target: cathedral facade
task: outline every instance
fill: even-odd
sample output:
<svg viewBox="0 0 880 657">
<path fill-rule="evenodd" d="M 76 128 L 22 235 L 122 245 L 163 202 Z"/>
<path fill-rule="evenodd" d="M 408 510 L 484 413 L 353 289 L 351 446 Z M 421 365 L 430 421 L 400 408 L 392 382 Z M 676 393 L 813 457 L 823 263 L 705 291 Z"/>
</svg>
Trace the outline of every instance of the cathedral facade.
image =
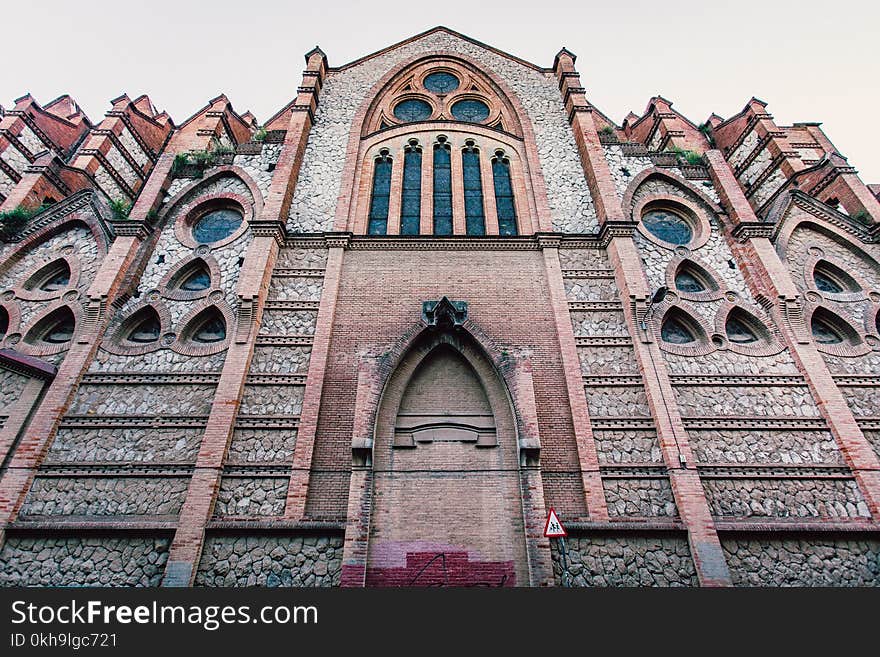
<svg viewBox="0 0 880 657">
<path fill-rule="evenodd" d="M 762 101 L 753 98 L 734 116 L 695 123 L 659 96 L 618 124 L 590 103 L 571 52 L 561 49 L 548 69 L 440 27 L 335 68 L 319 48 L 310 51 L 295 99 L 262 124 L 220 95 L 179 125 L 145 98 L 118 97 L 103 120 L 93 124 L 68 95 L 42 106 L 28 94 L 0 116 L 0 584 L 37 586 L 681 586 L 880 585 L 880 187 L 865 184 L 816 123 L 778 126 Z M 569 532 L 564 545 L 543 535 L 550 508 Z"/>
</svg>

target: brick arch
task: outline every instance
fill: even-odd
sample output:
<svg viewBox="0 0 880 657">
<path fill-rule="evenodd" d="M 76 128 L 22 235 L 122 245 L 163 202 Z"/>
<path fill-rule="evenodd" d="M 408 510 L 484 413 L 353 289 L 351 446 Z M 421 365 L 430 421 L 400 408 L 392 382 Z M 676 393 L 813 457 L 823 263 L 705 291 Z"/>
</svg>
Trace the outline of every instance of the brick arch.
<svg viewBox="0 0 880 657">
<path fill-rule="evenodd" d="M 360 366 L 352 443 L 354 468 L 349 491 L 349 517 L 343 559 L 342 586 L 427 584 L 444 585 L 437 579 L 438 553 L 450 559 L 449 568 L 471 574 L 448 580 L 449 585 L 486 584 L 548 585 L 552 580 L 548 541 L 542 534 L 545 509 L 541 476 L 537 461 L 540 445 L 530 363 L 527 354 L 508 353 L 498 349 L 476 323 L 466 319 L 461 326 L 446 329 L 414 323 L 391 347 L 377 346 L 375 357 L 365 357 Z M 450 540 L 458 536 L 456 526 L 445 535 L 449 540 L 429 541 L 422 536 L 413 541 L 382 528 L 382 496 L 374 496 L 376 482 L 392 459 L 399 463 L 406 448 L 391 446 L 398 410 L 414 372 L 440 349 L 451 349 L 469 365 L 485 391 L 495 418 L 498 445 L 469 448 L 487 454 L 487 449 L 506 463 L 516 485 L 497 494 L 505 500 L 497 512 L 501 520 L 497 535 L 519 536 L 505 542 L 505 554 L 517 557 L 497 559 L 499 548 L 475 542 Z M 441 527 L 459 520 L 454 511 L 436 525 Z M 370 471 L 371 486 L 360 485 L 361 473 Z M 515 583 L 509 573 L 516 572 Z"/>
<path fill-rule="evenodd" d="M 20 242 L 8 257 L 4 258 L 0 266 L 0 277 L 3 276 L 31 251 L 38 248 L 47 241 L 74 228 L 85 228 L 97 244 L 99 259 L 106 255 L 109 243 L 98 219 L 88 212 L 76 211 L 44 226 Z"/>
<path fill-rule="evenodd" d="M 535 525 L 535 511 L 523 489 L 528 487 L 519 464 L 525 462 L 514 410 L 513 396 L 499 368 L 481 343 L 484 337 L 464 326 L 447 330 L 430 327 L 414 331 L 382 359 L 386 373 L 375 413 L 372 452 L 373 482 L 368 523 L 363 582 L 368 586 L 433 585 L 524 585 L 532 579 L 530 557 L 536 550 L 528 545 L 528 527 Z M 457 434 L 429 442 L 399 440 L 400 411 L 415 382 L 438 388 L 424 400 L 425 389 L 414 392 L 423 402 L 415 412 L 440 413 L 436 420 L 442 425 L 445 417 L 476 405 L 470 394 L 455 400 L 455 392 L 479 386 L 491 410 L 493 436 L 459 440 Z M 490 507 L 493 526 L 489 533 L 469 530 L 473 515 Z M 491 499 L 474 499 L 472 484 L 477 479 L 493 491 Z M 400 527 L 386 511 L 395 509 L 394 517 L 409 517 L 408 524 Z M 445 376 L 454 389 L 443 391 Z M 438 377 L 433 367 L 440 367 L 444 377 Z M 470 423 L 482 426 L 475 417 Z"/>
<path fill-rule="evenodd" d="M 445 101 L 445 107 L 449 107 L 460 99 L 478 97 L 489 105 L 490 115 L 487 125 L 499 120 L 507 124 L 504 131 L 522 139 L 522 126 L 520 118 L 506 91 L 501 88 L 487 73 L 484 68 L 476 66 L 460 55 L 451 55 L 429 54 L 418 58 L 401 67 L 396 67 L 393 74 L 376 94 L 371 93 L 369 108 L 361 125 L 361 136 L 365 137 L 376 132 L 383 117 L 391 120 L 391 124 L 397 123 L 397 119 L 388 117 L 392 106 L 397 100 L 407 97 L 427 97 L 430 105 L 435 95 L 420 89 L 404 90 L 399 88 L 413 76 L 422 77 L 428 68 L 437 68 L 457 75 L 462 82 L 470 82 L 477 85 L 477 92 L 472 92 L 463 85 L 450 94 L 451 98 Z M 444 114 L 444 119 L 452 120 Z"/>
<path fill-rule="evenodd" d="M 436 51 L 428 55 L 418 55 L 402 62 L 390 69 L 369 91 L 357 111 L 350 127 L 349 139 L 346 149 L 345 162 L 334 222 L 334 231 L 350 231 L 354 221 L 353 212 L 360 191 L 359 186 L 362 176 L 356 175 L 362 163 L 364 154 L 361 144 L 365 124 L 376 100 L 388 84 L 403 71 L 429 58 L 459 61 L 481 72 L 500 92 L 509 103 L 521 127 L 523 143 L 526 153 L 523 163 L 524 178 L 531 180 L 531 184 L 524 184 L 523 192 L 535 214 L 536 223 L 541 231 L 552 231 L 549 207 L 543 173 L 538 154 L 535 133 L 528 115 L 517 95 L 497 74 L 460 53 L 445 51 Z M 456 122 L 449 122 L 449 125 L 467 126 Z"/>
<path fill-rule="evenodd" d="M 516 430 L 519 441 L 536 449 L 540 449 L 540 438 L 537 427 L 537 413 L 531 379 L 532 364 L 528 354 L 513 354 L 501 350 L 483 330 L 472 319 L 467 319 L 455 332 L 462 346 L 467 348 L 466 358 L 484 358 L 490 364 L 494 374 L 501 382 L 516 423 Z M 374 437 L 378 410 L 390 378 L 413 353 L 417 353 L 420 347 L 429 337 L 438 335 L 434 328 L 427 327 L 420 321 L 412 326 L 368 368 L 370 377 L 379 383 L 373 385 L 370 396 L 364 399 L 364 408 L 369 409 L 369 415 L 364 418 L 369 430 L 360 432 L 362 436 Z M 490 376 L 487 370 L 485 376 Z"/>
<path fill-rule="evenodd" d="M 646 169 L 634 176 L 627 187 L 623 197 L 622 205 L 625 210 L 632 209 L 634 196 L 643 183 L 651 178 L 656 177 L 695 195 L 701 201 L 715 214 L 723 214 L 724 210 L 714 201 L 703 192 L 694 186 L 687 180 L 668 170 L 654 166 Z"/>
<path fill-rule="evenodd" d="M 781 259 L 787 262 L 787 255 L 790 239 L 798 228 L 807 228 L 831 239 L 854 253 L 870 266 L 880 270 L 880 262 L 871 254 L 849 233 L 842 229 L 815 216 L 811 215 L 807 217 L 800 217 L 793 221 L 784 220 L 775 241 L 775 245 Z"/>
<path fill-rule="evenodd" d="M 175 215 L 182 203 L 184 208 L 198 204 L 200 199 L 191 197 L 198 188 L 206 186 L 218 178 L 233 176 L 239 178 L 248 188 L 251 194 L 252 211 L 247 213 L 245 218 L 247 222 L 254 217 L 259 217 L 263 206 L 263 196 L 256 183 L 244 169 L 233 165 L 224 165 L 213 168 L 212 172 L 203 178 L 192 181 L 179 190 L 159 214 L 159 225 L 163 223 L 170 217 Z"/>
</svg>

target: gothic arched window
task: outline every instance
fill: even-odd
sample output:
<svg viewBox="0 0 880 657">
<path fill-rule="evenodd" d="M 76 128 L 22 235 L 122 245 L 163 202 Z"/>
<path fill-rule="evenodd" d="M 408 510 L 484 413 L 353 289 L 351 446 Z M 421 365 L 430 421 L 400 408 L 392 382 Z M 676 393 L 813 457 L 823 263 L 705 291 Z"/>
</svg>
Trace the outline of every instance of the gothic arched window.
<svg viewBox="0 0 880 657">
<path fill-rule="evenodd" d="M 848 292 L 856 292 L 860 290 L 859 284 L 848 274 L 843 270 L 835 265 L 825 260 L 821 260 L 814 266 L 813 277 L 814 283 L 817 289 L 822 292 L 836 294 Z"/>
<path fill-rule="evenodd" d="M 453 219 L 451 176 L 451 149 L 445 138 L 441 136 L 434 146 L 433 161 L 433 213 L 434 219 L 433 234 L 438 235 L 449 235 L 453 234 L 452 217 Z"/>
<path fill-rule="evenodd" d="M 682 318 L 671 314 L 663 323 L 661 329 L 661 337 L 666 342 L 679 345 L 693 343 L 697 339 L 694 333 Z"/>
<path fill-rule="evenodd" d="M 401 198 L 401 222 L 400 233 L 406 235 L 417 235 L 420 231 L 421 200 L 422 152 L 416 140 L 411 140 L 405 148 L 404 157 L 404 167 Z"/>
<path fill-rule="evenodd" d="M 759 332 L 752 324 L 743 312 L 735 310 L 729 314 L 725 324 L 725 331 L 730 342 L 741 344 L 749 344 L 759 341 Z"/>
<path fill-rule="evenodd" d="M 376 159 L 375 163 L 369 219 L 368 233 L 372 235 L 386 235 L 391 183 L 392 160 L 387 150 L 383 150 Z"/>
<path fill-rule="evenodd" d="M 513 190 L 511 180 L 509 159 L 499 149 L 492 160 L 493 179 L 499 230 L 499 235 L 517 235 L 516 213 Z"/>
<path fill-rule="evenodd" d="M 462 150 L 462 163 L 466 226 L 467 235 L 485 235 L 485 218 L 479 150 L 474 146 L 473 142 L 468 142 L 466 148 Z"/>
</svg>

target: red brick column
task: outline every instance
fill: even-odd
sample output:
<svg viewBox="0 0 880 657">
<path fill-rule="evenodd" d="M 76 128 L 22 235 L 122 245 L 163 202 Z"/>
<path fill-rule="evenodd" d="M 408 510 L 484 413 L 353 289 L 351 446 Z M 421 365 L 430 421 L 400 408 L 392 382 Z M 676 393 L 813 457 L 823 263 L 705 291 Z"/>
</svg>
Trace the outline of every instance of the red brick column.
<svg viewBox="0 0 880 657">
<path fill-rule="evenodd" d="M 580 364 L 565 291 L 558 251 L 558 239 L 552 242 L 542 238 L 544 242 L 543 254 L 546 270 L 550 296 L 566 380 L 566 386 L 574 430 L 583 487 L 589 518 L 594 521 L 608 521 L 608 512 L 600 472 L 598 456 L 594 440 L 584 388 Z"/>
<path fill-rule="evenodd" d="M 810 338 L 799 334 L 782 312 L 777 312 L 778 323 L 797 365 L 809 386 L 817 404 L 857 481 L 874 519 L 880 518 L 880 461 L 862 432 L 841 391 L 837 386 L 823 358 Z M 719 151 L 713 150 L 706 154 L 711 176 L 729 213 L 732 228 L 741 232 L 743 241 L 737 241 L 727 230 L 728 241 L 743 269 L 746 279 L 754 290 L 777 300 L 781 307 L 800 311 L 800 296 L 788 270 L 768 237 L 749 235 L 748 224 L 752 223 L 757 227 L 758 220 L 740 188 L 727 162 Z"/>
<path fill-rule="evenodd" d="M 249 246 L 239 280 L 238 291 L 239 304 L 238 317 L 239 322 L 228 350 L 203 437 L 195 467 L 178 520 L 178 526 L 170 550 L 162 586 L 188 586 L 192 584 L 204 542 L 204 530 L 211 517 L 219 488 L 226 454 L 232 435 L 253 353 L 263 308 L 268 291 L 273 264 L 277 256 L 282 231 L 279 225 L 272 234 L 265 234 L 260 227 L 253 229 L 257 234 Z M 242 312 L 248 305 L 257 311 L 249 313 Z"/>
<path fill-rule="evenodd" d="M 142 243 L 148 234 L 145 221 L 148 214 L 161 197 L 160 189 L 167 184 L 173 157 L 164 155 L 157 164 L 147 184 L 148 188 L 132 210 L 129 220 L 116 225 L 117 236 L 111 245 L 87 293 L 88 299 L 84 323 L 77 327 L 77 332 L 55 378 L 46 390 L 44 397 L 33 415 L 26 432 L 11 458 L 6 472 L 0 482 L 0 523 L 5 525 L 15 520 L 38 468 L 52 443 L 60 421 L 69 408 L 83 374 L 87 371 L 100 342 L 108 321 L 107 306 L 116 296 L 126 274 L 137 258 Z M 0 546 L 5 539 L 5 531 L 0 534 Z"/>
<path fill-rule="evenodd" d="M 313 455 L 325 374 L 328 361 L 331 335 L 336 308 L 344 251 L 349 235 L 343 234 L 337 237 L 328 235 L 329 249 L 325 272 L 323 289 L 317 317 L 300 421 L 294 453 L 292 474 L 288 490 L 285 518 L 291 520 L 303 520 L 305 514 Z"/>
<path fill-rule="evenodd" d="M 623 209 L 617 194 L 579 77 L 574 68 L 574 56 L 564 49 L 557 56 L 554 68 L 560 80 L 560 85 L 600 223 L 610 236 L 608 253 L 622 298 L 624 315 L 633 341 L 635 356 L 642 373 L 647 398 L 657 429 L 658 437 L 678 510 L 687 531 L 692 556 L 700 583 L 705 586 L 725 586 L 731 584 L 731 579 L 702 485 L 699 478 L 662 353 L 659 348 L 640 328 L 636 308 L 644 305 L 649 293 L 648 285 L 636 247 L 630 235 L 628 226 L 617 228 L 624 219 Z"/>
<path fill-rule="evenodd" d="M 326 62 L 322 52 L 315 50 L 307 58 L 307 68 L 292 112 L 285 139 L 260 218 L 250 225 L 255 237 L 248 248 L 239 278 L 237 294 L 239 300 L 238 325 L 227 353 L 193 475 L 180 514 L 162 584 L 166 586 L 190 586 L 194 581 L 204 542 L 205 529 L 211 517 L 220 485 L 223 466 L 232 435 L 253 353 L 272 274 L 285 231 L 284 227 L 311 126 Z"/>
</svg>

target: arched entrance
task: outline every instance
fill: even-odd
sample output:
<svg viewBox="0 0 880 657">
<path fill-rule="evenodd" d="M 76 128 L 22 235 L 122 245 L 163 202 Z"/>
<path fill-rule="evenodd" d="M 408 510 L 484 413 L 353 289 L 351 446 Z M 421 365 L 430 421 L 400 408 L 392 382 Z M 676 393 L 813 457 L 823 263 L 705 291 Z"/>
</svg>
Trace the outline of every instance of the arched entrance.
<svg viewBox="0 0 880 657">
<path fill-rule="evenodd" d="M 369 586 L 508 586 L 529 584 L 517 432 L 509 396 L 494 366 L 464 331 L 452 333 L 427 333 L 410 351 L 389 378 L 378 409 L 373 454 L 373 483 L 365 582 Z"/>
</svg>

